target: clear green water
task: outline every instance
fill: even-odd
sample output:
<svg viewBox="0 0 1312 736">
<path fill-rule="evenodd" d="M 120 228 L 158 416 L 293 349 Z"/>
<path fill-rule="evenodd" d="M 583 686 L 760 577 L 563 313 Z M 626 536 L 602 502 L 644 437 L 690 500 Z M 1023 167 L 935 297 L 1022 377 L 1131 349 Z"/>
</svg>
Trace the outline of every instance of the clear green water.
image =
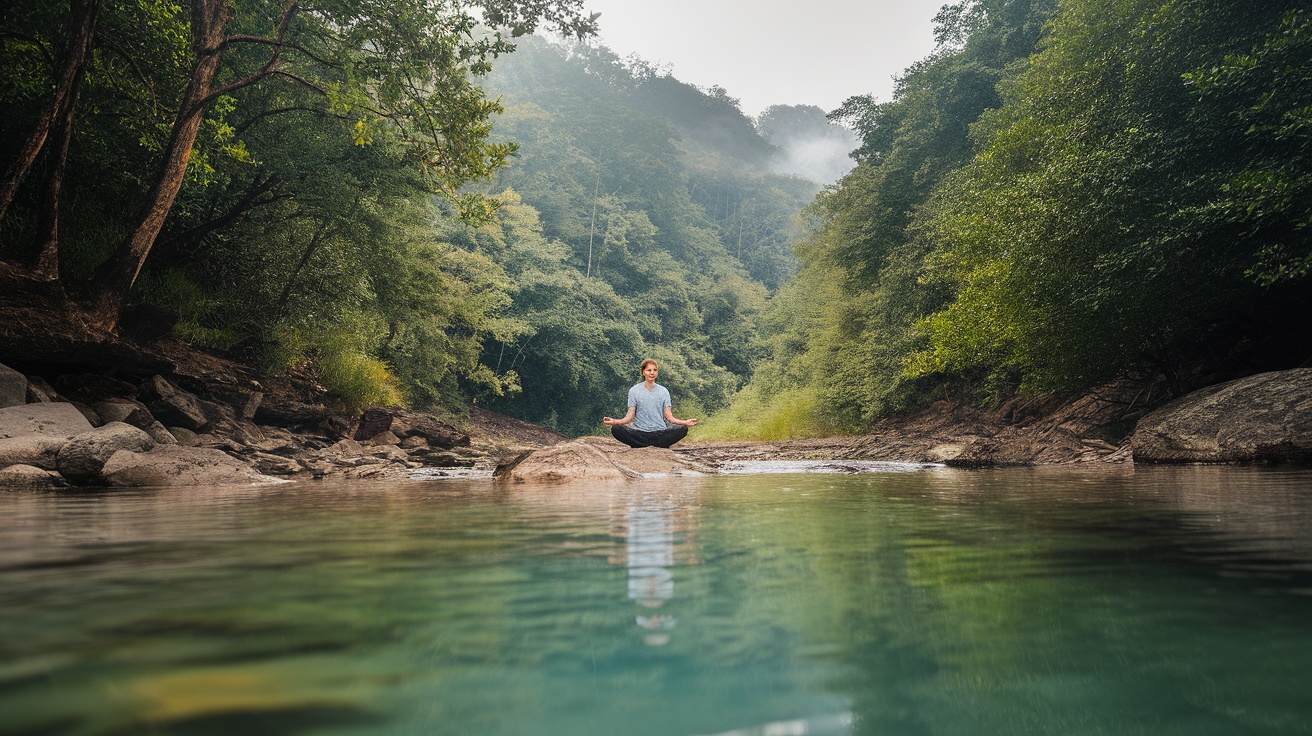
<svg viewBox="0 0 1312 736">
<path fill-rule="evenodd" d="M 738 734 L 1289 734 L 1312 732 L 1312 471 L 1235 468 L 1143 468 L 1136 470 L 931 471 L 866 476 L 778 475 L 644 483 L 616 489 L 499 488 L 484 480 L 291 486 L 203 493 L 178 489 L 106 494 L 9 493 L 0 497 L 0 734 Z"/>
</svg>

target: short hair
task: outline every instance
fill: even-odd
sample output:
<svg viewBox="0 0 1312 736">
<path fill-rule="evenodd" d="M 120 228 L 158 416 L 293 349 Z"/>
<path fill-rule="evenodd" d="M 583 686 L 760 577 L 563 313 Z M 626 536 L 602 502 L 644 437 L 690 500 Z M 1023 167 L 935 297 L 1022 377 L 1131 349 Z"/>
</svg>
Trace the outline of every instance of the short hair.
<svg viewBox="0 0 1312 736">
<path fill-rule="evenodd" d="M 642 361 L 640 365 L 640 372 L 645 370 L 648 365 L 658 366 L 657 361 L 651 358 L 647 358 Z"/>
</svg>

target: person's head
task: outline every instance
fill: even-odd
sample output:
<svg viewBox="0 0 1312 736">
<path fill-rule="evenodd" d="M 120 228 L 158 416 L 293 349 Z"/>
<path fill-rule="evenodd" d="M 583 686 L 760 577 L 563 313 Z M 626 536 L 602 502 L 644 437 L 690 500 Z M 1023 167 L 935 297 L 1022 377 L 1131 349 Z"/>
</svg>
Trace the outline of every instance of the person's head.
<svg viewBox="0 0 1312 736">
<path fill-rule="evenodd" d="M 652 381 L 657 377 L 658 371 L 658 366 L 655 360 L 649 358 L 643 360 L 640 365 L 640 372 L 644 379 L 648 379 L 648 371 L 651 371 L 650 377 Z"/>
</svg>

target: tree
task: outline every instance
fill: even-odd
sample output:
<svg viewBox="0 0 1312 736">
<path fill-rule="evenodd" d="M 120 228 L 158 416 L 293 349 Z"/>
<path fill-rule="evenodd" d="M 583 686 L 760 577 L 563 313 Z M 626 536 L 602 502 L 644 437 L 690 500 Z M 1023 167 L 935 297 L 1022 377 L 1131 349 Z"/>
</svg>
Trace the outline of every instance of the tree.
<svg viewBox="0 0 1312 736">
<path fill-rule="evenodd" d="M 1285 345 L 1263 359 L 1269 365 L 1295 365 L 1306 357 L 1307 341 L 1289 338 L 1287 314 L 1307 309 L 1296 255 L 1307 250 L 1308 191 L 1306 113 L 1312 94 L 1307 85 L 1307 27 L 1298 3 L 1267 3 L 1260 8 L 1225 0 L 1190 0 L 1186 2 L 1085 0 L 1062 5 L 1049 42 L 1007 92 L 1007 103 L 975 128 L 983 146 L 979 155 L 940 189 L 924 223 L 926 236 L 937 245 L 933 277 L 956 292 L 950 304 L 921 323 L 933 346 L 919 353 L 915 366 L 921 371 L 982 369 L 1019 378 L 1030 391 L 1086 388 L 1137 365 L 1152 365 L 1178 393 L 1192 382 L 1181 369 L 1203 360 L 1219 372 L 1239 344 L 1269 344 L 1277 332 Z"/>
<path fill-rule="evenodd" d="M 97 269 L 92 312 L 100 325 L 111 326 L 151 251 L 181 189 L 206 113 L 216 102 L 254 84 L 272 81 L 305 86 L 321 94 L 324 106 L 357 114 L 356 142 L 368 143 L 372 127 L 384 126 L 398 132 L 415 150 L 415 160 L 428 172 L 430 187 L 462 204 L 467 211 L 487 210 L 477 199 L 456 192 L 463 182 L 485 176 L 501 164 L 514 147 L 488 143 L 489 119 L 500 110 L 496 102 L 486 99 L 473 80 L 487 72 L 491 58 L 513 47 L 502 33 L 480 34 L 472 11 L 481 9 L 484 21 L 517 37 L 544 22 L 573 35 L 593 32 L 595 17 L 581 15 L 580 0 L 485 0 L 481 2 L 412 0 L 378 6 L 347 0 L 305 7 L 297 0 L 190 0 L 188 28 L 190 64 L 151 186 L 129 231 L 116 252 Z M 71 110 L 70 94 L 56 95 L 57 108 Z"/>
</svg>

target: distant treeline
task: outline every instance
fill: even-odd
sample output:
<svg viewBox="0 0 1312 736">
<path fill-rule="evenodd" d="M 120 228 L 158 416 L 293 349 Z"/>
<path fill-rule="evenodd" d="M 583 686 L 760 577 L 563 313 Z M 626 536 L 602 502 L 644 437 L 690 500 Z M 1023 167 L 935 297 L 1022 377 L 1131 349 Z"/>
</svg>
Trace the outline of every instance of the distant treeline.
<svg viewBox="0 0 1312 736">
<path fill-rule="evenodd" d="M 859 131 L 858 167 L 820 196 L 809 212 L 819 224 L 797 247 L 802 271 L 774 300 L 764 319 L 770 356 L 722 420 L 775 435 L 864 426 L 965 387 L 981 401 L 1013 392 L 1084 391 L 1132 370 L 1159 374 L 1174 391 L 1255 371 L 1292 367 L 1312 359 L 1312 289 L 1308 281 L 1312 210 L 1312 7 L 1296 0 L 967 0 L 944 7 L 937 18 L 937 52 L 906 70 L 890 102 L 855 96 L 831 115 Z"/>
</svg>

